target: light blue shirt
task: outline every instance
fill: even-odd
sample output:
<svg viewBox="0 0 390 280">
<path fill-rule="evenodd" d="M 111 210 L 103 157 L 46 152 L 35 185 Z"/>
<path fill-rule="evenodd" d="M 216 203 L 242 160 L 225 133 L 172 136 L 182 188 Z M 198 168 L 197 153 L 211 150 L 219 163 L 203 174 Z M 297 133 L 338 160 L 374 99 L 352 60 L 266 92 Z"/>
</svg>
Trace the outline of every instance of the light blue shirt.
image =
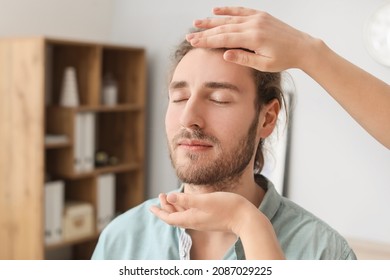
<svg viewBox="0 0 390 280">
<path fill-rule="evenodd" d="M 191 237 L 181 228 L 170 226 L 159 219 L 149 211 L 150 206 L 159 204 L 159 200 L 155 198 L 147 201 L 136 207 L 131 209 L 114 219 L 103 231 L 91 259 L 126 259 L 149 260 L 169 260 L 190 259 Z M 356 256 L 343 237 L 323 221 L 286 198 L 279 195 L 270 181 L 265 188 L 266 192 L 259 208 L 268 218 L 272 224 L 282 249 L 287 259 L 332 259 L 339 260 L 356 259 Z M 236 243 L 225 254 L 224 259 L 245 259 L 244 249 L 239 238 Z"/>
</svg>

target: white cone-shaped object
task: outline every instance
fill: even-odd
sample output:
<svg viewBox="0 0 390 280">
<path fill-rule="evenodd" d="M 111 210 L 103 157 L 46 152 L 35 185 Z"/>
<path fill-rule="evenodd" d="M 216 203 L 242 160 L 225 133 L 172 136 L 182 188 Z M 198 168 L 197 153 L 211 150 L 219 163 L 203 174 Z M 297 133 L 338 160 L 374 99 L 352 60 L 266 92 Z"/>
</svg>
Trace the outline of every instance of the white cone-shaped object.
<svg viewBox="0 0 390 280">
<path fill-rule="evenodd" d="M 112 78 L 114 77 L 110 74 L 106 74 L 103 80 L 102 97 L 103 103 L 104 105 L 113 106 L 117 104 L 118 94 L 118 89 L 117 82 Z"/>
<path fill-rule="evenodd" d="M 79 100 L 77 84 L 76 71 L 74 67 L 66 67 L 64 72 L 64 76 L 62 82 L 61 94 L 60 103 L 61 106 L 70 107 L 74 107 L 79 106 Z"/>
</svg>

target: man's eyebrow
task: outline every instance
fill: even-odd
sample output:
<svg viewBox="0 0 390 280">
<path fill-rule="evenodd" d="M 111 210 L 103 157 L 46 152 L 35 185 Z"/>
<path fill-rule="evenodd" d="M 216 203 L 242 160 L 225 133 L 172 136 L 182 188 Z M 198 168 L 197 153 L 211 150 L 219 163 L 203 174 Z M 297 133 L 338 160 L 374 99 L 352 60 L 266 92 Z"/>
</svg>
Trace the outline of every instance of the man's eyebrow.
<svg viewBox="0 0 390 280">
<path fill-rule="evenodd" d="M 177 89 L 186 88 L 188 87 L 188 83 L 185 81 L 174 81 L 170 83 L 169 88 L 170 89 Z"/>
<path fill-rule="evenodd" d="M 207 82 L 203 84 L 203 87 L 211 89 L 226 89 L 238 92 L 240 92 L 239 88 L 235 85 L 231 83 L 225 82 Z M 177 89 L 188 88 L 189 86 L 189 84 L 185 81 L 174 81 L 170 83 L 169 88 L 170 90 Z"/>
<path fill-rule="evenodd" d="M 204 87 L 214 89 L 226 89 L 238 92 L 240 92 L 239 88 L 235 85 L 227 82 L 206 82 L 204 85 Z"/>
</svg>

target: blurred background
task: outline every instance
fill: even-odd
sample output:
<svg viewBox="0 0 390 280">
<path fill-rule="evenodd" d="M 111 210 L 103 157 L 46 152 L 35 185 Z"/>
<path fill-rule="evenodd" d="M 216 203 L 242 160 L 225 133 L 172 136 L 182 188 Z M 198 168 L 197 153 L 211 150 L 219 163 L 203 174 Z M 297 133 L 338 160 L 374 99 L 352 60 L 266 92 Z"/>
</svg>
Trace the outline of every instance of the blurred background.
<svg viewBox="0 0 390 280">
<path fill-rule="evenodd" d="M 146 139 L 145 143 L 146 155 L 145 198 L 154 197 L 159 193 L 169 191 L 177 187 L 178 182 L 170 163 L 165 139 L 164 118 L 167 101 L 167 77 L 172 50 L 184 38 L 194 19 L 212 16 L 211 9 L 216 6 L 239 5 L 266 11 L 296 28 L 322 39 L 336 52 L 350 61 L 390 84 L 390 68 L 377 63 L 368 53 L 364 45 L 363 29 L 370 15 L 380 6 L 389 1 L 379 0 L 334 0 L 322 1 L 304 0 L 286 1 L 278 0 L 214 1 L 200 0 L 191 2 L 176 0 L 155 1 L 149 0 L 29 0 L 0 0 L 0 37 L 18 37 L 42 35 L 77 40 L 87 40 L 140 47 L 146 50 L 147 68 Z M 390 152 L 364 131 L 316 82 L 299 70 L 288 70 L 293 80 L 295 87 L 289 163 L 284 187 L 289 198 L 321 218 L 342 234 L 357 248 L 365 248 L 369 245 L 380 253 L 383 248 L 390 252 Z"/>
</svg>

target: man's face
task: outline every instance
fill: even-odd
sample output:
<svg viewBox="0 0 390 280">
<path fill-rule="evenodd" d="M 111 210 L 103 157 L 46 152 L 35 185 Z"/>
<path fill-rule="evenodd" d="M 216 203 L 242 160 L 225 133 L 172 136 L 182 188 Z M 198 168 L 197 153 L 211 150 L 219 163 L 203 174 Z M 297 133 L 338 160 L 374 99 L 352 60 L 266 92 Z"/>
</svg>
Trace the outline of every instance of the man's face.
<svg viewBox="0 0 390 280">
<path fill-rule="evenodd" d="M 253 169 L 253 160 L 258 141 L 256 137 L 258 118 L 254 107 L 255 95 L 255 86 L 251 71 L 249 68 L 229 63 L 223 60 L 222 51 L 213 51 L 202 49 L 195 49 L 187 53 L 175 69 L 169 89 L 169 103 L 166 115 L 166 130 L 172 163 L 180 180 L 185 183 L 200 185 L 216 185 L 225 184 L 238 179 L 246 168 Z"/>
</svg>

